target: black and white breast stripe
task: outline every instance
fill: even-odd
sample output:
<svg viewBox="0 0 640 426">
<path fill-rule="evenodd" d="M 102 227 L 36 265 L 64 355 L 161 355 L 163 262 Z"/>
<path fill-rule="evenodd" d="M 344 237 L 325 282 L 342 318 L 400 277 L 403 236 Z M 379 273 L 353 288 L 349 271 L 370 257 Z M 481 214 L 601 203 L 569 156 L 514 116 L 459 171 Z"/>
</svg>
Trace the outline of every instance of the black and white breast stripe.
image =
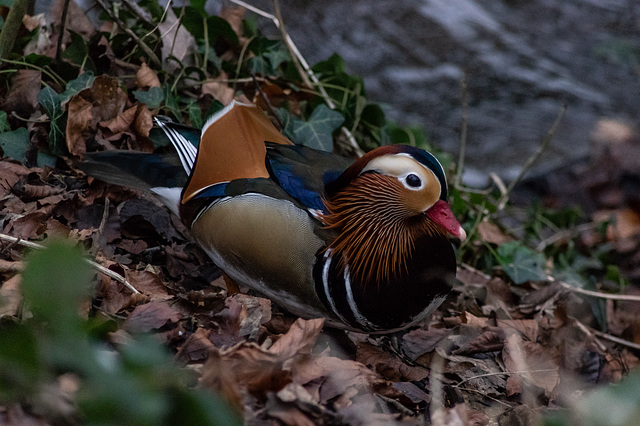
<svg viewBox="0 0 640 426">
<path fill-rule="evenodd" d="M 319 297 L 328 309 L 341 321 L 354 327 L 359 329 L 373 332 L 381 329 L 368 319 L 361 313 L 355 300 L 350 278 L 349 269 L 347 265 L 341 273 L 338 261 L 333 258 L 331 249 L 325 251 L 321 259 L 319 258 L 314 267 L 314 276 L 316 284 L 316 291 Z"/>
</svg>

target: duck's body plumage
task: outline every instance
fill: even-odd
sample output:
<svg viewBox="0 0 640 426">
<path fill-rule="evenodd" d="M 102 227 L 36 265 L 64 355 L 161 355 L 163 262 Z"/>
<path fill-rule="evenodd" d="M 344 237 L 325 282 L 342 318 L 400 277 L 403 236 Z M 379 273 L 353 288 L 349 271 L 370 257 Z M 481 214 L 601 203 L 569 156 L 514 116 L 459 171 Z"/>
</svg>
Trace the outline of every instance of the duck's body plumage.
<svg viewBox="0 0 640 426">
<path fill-rule="evenodd" d="M 203 128 L 198 149 L 178 132 L 172 130 L 171 123 L 158 122 L 176 147 L 188 179 L 180 193 L 173 188 L 157 186 L 150 188 L 179 214 L 199 244 L 222 270 L 234 280 L 258 291 L 297 315 L 304 317 L 325 317 L 330 326 L 368 332 L 388 332 L 403 329 L 421 320 L 440 304 L 451 287 L 456 269 L 455 255 L 449 237 L 464 238 L 464 232 L 451 213 L 446 202 L 446 183 L 442 167 L 432 155 L 416 148 L 397 145 L 378 148 L 353 163 L 336 155 L 295 145 L 280 133 L 257 107 L 235 102 L 208 120 Z"/>
</svg>

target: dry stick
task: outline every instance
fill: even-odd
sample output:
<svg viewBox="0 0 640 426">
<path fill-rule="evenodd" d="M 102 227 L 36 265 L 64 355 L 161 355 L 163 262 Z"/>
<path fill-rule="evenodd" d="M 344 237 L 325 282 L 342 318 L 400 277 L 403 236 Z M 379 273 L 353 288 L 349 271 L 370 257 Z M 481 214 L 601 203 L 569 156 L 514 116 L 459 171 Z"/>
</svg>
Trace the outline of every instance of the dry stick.
<svg viewBox="0 0 640 426">
<path fill-rule="evenodd" d="M 297 60 L 320 93 L 327 105 L 331 109 L 335 109 L 336 105 L 329 96 L 324 87 L 300 52 L 288 33 L 284 32 L 284 42 L 293 54 L 294 63 L 297 58 Z M 229 0 L 261 16 L 271 20 L 275 24 L 277 28 L 280 28 L 281 24 L 279 20 L 274 16 L 241 0 Z M 351 133 L 345 126 L 341 126 L 341 131 L 348 141 L 352 149 L 358 156 L 362 156 L 364 153 Z"/>
<path fill-rule="evenodd" d="M 557 283 L 569 291 L 594 297 L 605 299 L 623 301 L 640 302 L 640 296 L 630 295 L 624 295 L 612 294 L 589 290 L 587 290 L 573 286 L 567 283 L 557 279 L 550 275 L 546 275 L 546 281 Z M 487 280 L 491 278 L 491 276 L 486 274 L 470 265 L 463 262 L 460 267 L 481 276 Z"/>
<path fill-rule="evenodd" d="M 640 302 L 640 296 L 630 295 L 626 295 L 612 294 L 588 290 L 573 286 L 565 282 L 557 280 L 548 275 L 547 280 L 551 281 L 556 282 L 569 291 L 585 295 L 599 298 L 603 299 L 623 301 Z"/>
<path fill-rule="evenodd" d="M 599 225 L 592 222 L 588 222 L 576 226 L 570 229 L 563 230 L 558 232 L 551 236 L 541 241 L 536 247 L 535 251 L 542 251 L 548 246 L 557 242 L 564 239 L 580 233 L 584 231 L 587 231 L 598 227 Z"/>
<path fill-rule="evenodd" d="M 637 350 L 640 350 L 640 344 L 628 341 L 600 331 L 592 329 L 591 331 L 596 335 L 602 338 L 621 345 Z"/>
<path fill-rule="evenodd" d="M 467 73 L 465 72 L 461 81 L 462 103 L 462 113 L 460 149 L 457 168 L 457 172 L 455 177 L 454 186 L 459 189 L 461 183 L 464 166 L 464 161 L 466 153 L 467 135 L 468 113 L 468 94 Z"/>
<path fill-rule="evenodd" d="M 140 294 L 140 292 L 128 282 L 128 280 L 119 274 L 89 259 L 84 259 L 87 263 L 105 275 L 121 283 L 131 290 L 134 294 Z M 4 234 L 0 234 L 0 240 L 4 240 L 16 244 L 34 249 L 42 249 L 46 248 L 45 246 L 29 241 L 24 240 Z"/>
<path fill-rule="evenodd" d="M 555 121 L 543 139 L 538 149 L 525 163 L 517 176 L 509 185 L 507 189 L 507 193 L 503 195 L 498 205 L 498 209 L 501 210 L 505 207 L 511 193 L 516 184 L 520 181 L 528 170 L 533 166 L 548 147 L 555 134 L 560 123 L 567 109 L 567 105 L 563 104 L 559 111 Z"/>
<path fill-rule="evenodd" d="M 162 65 L 158 57 L 144 41 L 143 41 L 130 29 L 120 20 L 118 16 L 113 13 L 105 2 L 104 0 L 95 0 L 118 26 L 123 31 L 133 39 L 136 43 L 143 51 L 155 65 L 160 66 Z"/>
<path fill-rule="evenodd" d="M 62 43 L 66 28 L 66 21 L 70 0 L 65 0 L 62 11 L 59 36 L 58 36 L 56 52 L 55 61 L 56 65 L 59 65 L 61 61 L 62 49 Z"/>
<path fill-rule="evenodd" d="M 297 70 L 305 85 L 310 88 L 313 86 L 307 74 L 303 68 L 300 62 L 295 55 L 292 48 L 290 43 L 284 42 L 288 50 L 290 55 L 294 60 L 294 64 Z M 288 34 L 286 31 L 284 21 L 283 21 L 278 0 L 273 0 L 273 3 L 275 15 L 276 18 L 279 23 L 278 27 L 282 36 L 283 40 L 286 40 Z"/>
</svg>

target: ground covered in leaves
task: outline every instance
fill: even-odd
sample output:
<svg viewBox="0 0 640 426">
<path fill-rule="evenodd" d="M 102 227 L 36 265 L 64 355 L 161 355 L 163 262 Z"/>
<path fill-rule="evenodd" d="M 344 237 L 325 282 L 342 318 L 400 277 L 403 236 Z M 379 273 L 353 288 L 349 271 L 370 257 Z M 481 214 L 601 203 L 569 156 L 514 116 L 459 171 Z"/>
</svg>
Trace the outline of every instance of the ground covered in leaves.
<svg viewBox="0 0 640 426">
<path fill-rule="evenodd" d="M 3 67 L 16 66 L 3 90 L 0 177 L 0 278 L 0 424 L 57 424 L 74 423 L 135 424 L 237 422 L 236 412 L 249 424 L 422 424 L 475 425 L 498 424 L 583 424 L 607 406 L 606 397 L 590 391 L 601 385 L 620 382 L 640 361 L 640 312 L 638 308 L 640 275 L 640 135 L 622 124 L 604 120 L 595 137 L 596 148 L 590 161 L 523 183 L 520 190 L 506 191 L 501 182 L 483 192 L 453 185 L 451 204 L 470 235 L 459 249 L 458 283 L 442 307 L 419 327 L 389 336 L 372 336 L 323 328 L 323 319 L 300 320 L 279 309 L 276 303 L 246 291 L 230 294 L 218 269 L 194 243 L 180 220 L 146 194 L 89 178 L 77 168 L 86 152 L 112 149 L 165 150 L 152 130 L 152 115 L 163 112 L 197 127 L 208 112 L 239 97 L 261 105 L 286 134 L 311 146 L 354 154 L 358 149 L 349 142 L 353 136 L 362 148 L 398 140 L 401 134 L 416 142 L 414 131 L 385 123 L 378 106 L 367 105 L 356 78 L 343 73 L 336 58 L 313 69 L 326 85 L 342 94 L 298 89 L 302 82 L 286 44 L 261 39 L 241 8 L 223 8 L 223 17 L 208 17 L 197 6 L 175 11 L 184 21 L 172 17 L 151 55 L 115 23 L 144 11 L 111 11 L 103 29 L 97 32 L 71 3 L 70 13 L 81 17 L 68 22 L 63 65 L 42 61 L 56 57 L 56 28 L 41 17 L 26 17 L 23 24 L 39 44 L 22 46 L 21 59 L 6 59 Z M 112 275 L 95 274 L 53 253 L 29 256 L 25 242 L 44 244 L 60 239 L 71 240 Z M 166 48 L 170 28 L 174 43 L 185 43 L 198 59 L 216 68 L 216 73 L 188 68 Z M 205 34 L 217 37 L 210 52 L 199 50 Z M 203 33 L 193 21 L 216 26 L 213 34 Z M 637 409 L 619 410 L 623 415 L 634 416 Z M 113 53 L 135 51 L 135 58 Z M 180 73 L 194 80 L 171 79 Z M 220 406 L 207 412 L 214 399 Z M 63 71 L 72 75 L 57 81 Z M 59 254 L 70 249 L 56 245 Z"/>
</svg>

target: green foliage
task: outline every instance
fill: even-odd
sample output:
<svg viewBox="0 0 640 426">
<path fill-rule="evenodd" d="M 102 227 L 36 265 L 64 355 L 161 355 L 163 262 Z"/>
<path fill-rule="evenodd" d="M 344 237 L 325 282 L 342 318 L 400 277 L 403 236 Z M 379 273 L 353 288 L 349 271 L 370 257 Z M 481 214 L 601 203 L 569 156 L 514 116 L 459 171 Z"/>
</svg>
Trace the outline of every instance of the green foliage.
<svg viewBox="0 0 640 426">
<path fill-rule="evenodd" d="M 150 109 L 154 109 L 160 107 L 160 106 L 164 100 L 164 93 L 162 88 L 156 87 L 150 87 L 148 91 L 139 90 L 133 91 L 133 95 L 139 102 L 147 104 Z"/>
<path fill-rule="evenodd" d="M 115 351 L 101 341 L 102 334 L 111 329 L 111 325 L 94 319 L 88 321 L 80 318 L 78 311 L 79 303 L 91 296 L 90 279 L 94 274 L 77 249 L 64 242 L 55 242 L 43 251 L 34 252 L 29 258 L 23 274 L 22 286 L 25 302 L 33 317 L 18 324 L 10 322 L 0 323 L 0 403 L 28 402 L 37 406 L 37 396 L 46 389 L 51 393 L 51 386 L 60 374 L 71 374 L 79 380 L 81 385 L 76 396 L 79 409 L 76 417 L 63 419 L 65 423 L 81 420 L 85 424 L 118 425 L 184 424 L 207 425 L 228 425 L 239 424 L 239 418 L 217 397 L 204 391 L 191 389 L 186 386 L 188 375 L 173 364 L 172 357 L 160 343 L 150 336 L 143 336 Z"/>
<path fill-rule="evenodd" d="M 573 406 L 571 411 L 554 412 L 545 416 L 544 426 L 580 425 L 585 426 L 636 426 L 640 417 L 640 373 L 634 372 L 619 383 L 610 385 L 587 393 Z"/>
<path fill-rule="evenodd" d="M 541 254 L 534 251 L 517 241 L 513 241 L 499 246 L 497 250 L 497 259 L 503 270 L 516 284 L 521 284 L 528 281 L 538 281 L 545 280 L 547 275 L 545 271 L 545 257 Z"/>
<path fill-rule="evenodd" d="M 22 127 L 15 130 L 2 133 L 0 133 L 0 147 L 4 153 L 4 155 L 19 161 L 24 161 L 26 156 L 26 152 L 30 141 L 27 129 Z"/>
<path fill-rule="evenodd" d="M 329 151 L 333 151 L 333 132 L 338 129 L 344 121 L 344 117 L 339 112 L 329 109 L 326 105 L 322 104 L 315 108 L 313 112 L 307 121 L 300 120 L 294 117 L 286 110 L 282 108 L 278 110 L 278 115 L 284 127 L 283 133 L 298 144 L 321 150 Z"/>
</svg>

